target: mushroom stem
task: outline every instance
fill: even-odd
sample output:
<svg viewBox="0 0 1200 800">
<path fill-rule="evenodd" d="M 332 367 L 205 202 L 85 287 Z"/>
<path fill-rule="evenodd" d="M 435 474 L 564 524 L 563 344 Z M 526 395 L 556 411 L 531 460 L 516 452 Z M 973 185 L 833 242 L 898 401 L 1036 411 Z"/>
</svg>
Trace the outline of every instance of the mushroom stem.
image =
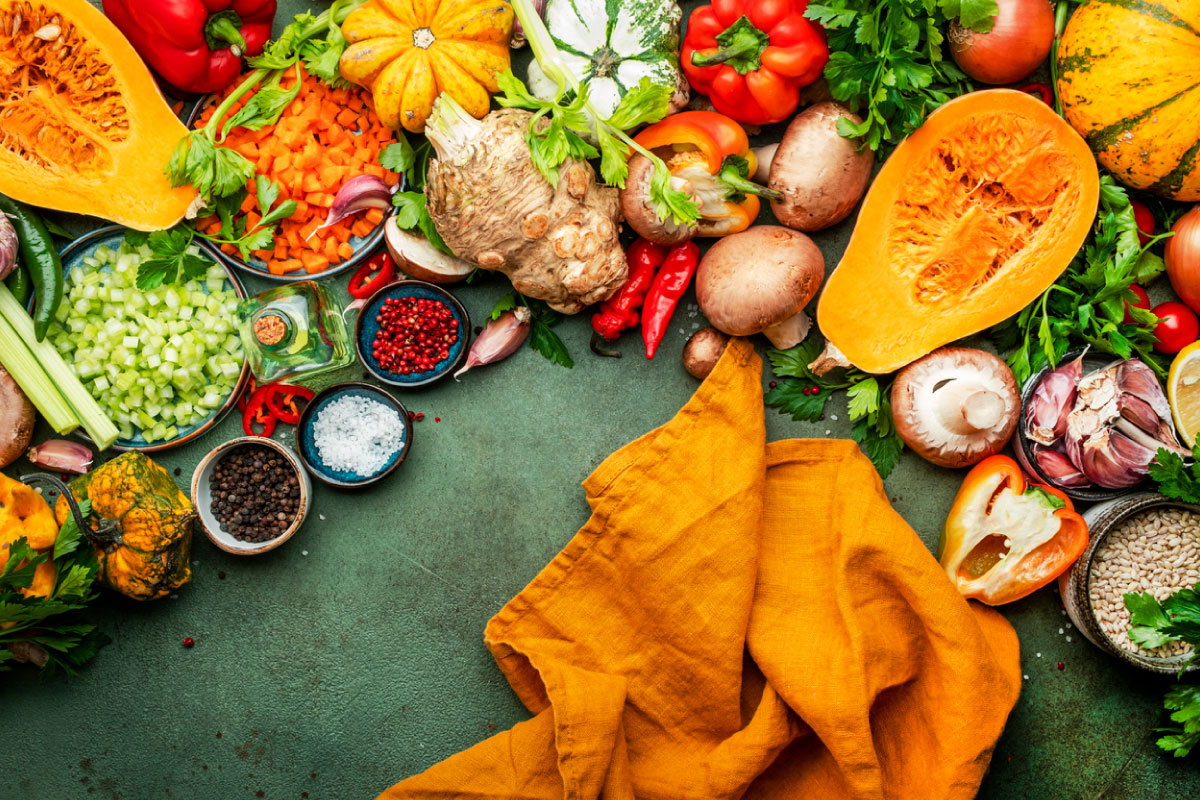
<svg viewBox="0 0 1200 800">
<path fill-rule="evenodd" d="M 821 376 L 836 368 L 849 368 L 853 366 L 842 352 L 831 342 L 827 341 L 824 349 L 817 359 L 808 365 L 815 375 Z"/>
<path fill-rule="evenodd" d="M 768 184 L 772 164 L 777 151 L 779 147 L 779 143 L 774 143 L 751 149 L 757 160 L 757 166 L 753 178 L 756 182 L 764 185 Z"/>
<path fill-rule="evenodd" d="M 976 383 L 965 381 L 952 381 L 948 385 L 934 394 L 938 404 L 936 412 L 945 428 L 957 434 L 966 435 L 993 430 L 1002 425 L 1005 415 L 1005 401 L 1000 395 Z"/>
<path fill-rule="evenodd" d="M 777 349 L 786 350 L 799 344 L 805 340 L 811 328 L 811 320 L 804 311 L 800 312 L 777 324 L 764 329 L 763 333 Z"/>
</svg>

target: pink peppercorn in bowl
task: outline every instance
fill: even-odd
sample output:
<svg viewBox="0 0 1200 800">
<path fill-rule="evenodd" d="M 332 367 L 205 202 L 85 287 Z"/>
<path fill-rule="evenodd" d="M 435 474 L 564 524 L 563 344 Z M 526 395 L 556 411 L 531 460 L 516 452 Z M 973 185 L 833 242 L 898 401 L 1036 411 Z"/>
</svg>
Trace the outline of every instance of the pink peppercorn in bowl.
<svg viewBox="0 0 1200 800">
<path fill-rule="evenodd" d="M 471 328 L 470 319 L 464 307 L 453 294 L 439 286 L 422 281 L 404 280 L 380 288 L 367 301 L 356 321 L 355 344 L 359 358 L 370 373 L 381 382 L 404 389 L 428 386 L 450 375 L 466 357 Z"/>
</svg>

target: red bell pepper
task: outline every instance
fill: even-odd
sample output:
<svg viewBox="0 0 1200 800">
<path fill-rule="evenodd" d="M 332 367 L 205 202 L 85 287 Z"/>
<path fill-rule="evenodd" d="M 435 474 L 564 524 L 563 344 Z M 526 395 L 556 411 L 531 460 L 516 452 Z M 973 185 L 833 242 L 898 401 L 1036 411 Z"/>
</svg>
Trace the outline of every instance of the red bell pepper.
<svg viewBox="0 0 1200 800">
<path fill-rule="evenodd" d="M 267 394 L 266 403 L 267 407 L 273 416 L 281 422 L 291 425 L 298 424 L 301 413 L 296 403 L 296 397 L 300 398 L 307 402 L 313 399 L 314 393 L 311 389 L 301 386 L 282 383 L 271 384 L 272 391 Z"/>
<path fill-rule="evenodd" d="M 1018 600 L 1054 580 L 1074 563 L 1088 546 L 1088 526 L 1064 493 L 1052 487 L 1027 483 L 1015 460 L 998 454 L 981 461 L 966 475 L 947 518 L 940 546 L 940 562 L 960 594 L 993 606 Z"/>
<path fill-rule="evenodd" d="M 761 125 L 779 122 L 791 115 L 799 104 L 799 89 L 812 83 L 820 77 L 829 59 L 829 52 L 823 29 L 804 17 L 808 0 L 713 0 L 712 4 L 699 7 L 690 16 L 681 56 L 682 67 L 693 89 L 709 96 L 716 110 L 746 124 Z"/>
<path fill-rule="evenodd" d="M 373 256 L 361 267 L 355 272 L 349 283 L 348 292 L 355 299 L 366 299 L 370 297 L 379 289 L 392 281 L 396 271 L 395 262 L 388 253 L 382 252 Z"/>
<path fill-rule="evenodd" d="M 250 436 L 269 437 L 273 434 L 278 420 L 267 405 L 268 398 L 275 388 L 275 384 L 266 384 L 257 388 L 248 400 L 243 411 L 243 428 L 245 435 Z M 260 424 L 263 428 L 262 432 L 254 431 L 254 424 Z"/>
<path fill-rule="evenodd" d="M 234 82 L 242 72 L 242 57 L 260 54 L 270 38 L 277 0 L 103 0 L 104 13 L 130 41 L 141 56 L 167 83 L 185 92 L 204 93 L 219 91 Z"/>
<path fill-rule="evenodd" d="M 647 127 L 634 138 L 636 142 L 650 151 L 669 147 L 674 154 L 662 153 L 673 184 L 695 199 L 700 207 L 700 217 L 696 224 L 696 235 L 718 237 L 740 232 L 749 227 L 760 211 L 760 196 L 781 200 L 780 193 L 754 183 L 751 178 L 757 168 L 757 158 L 751 149 L 747 135 L 740 124 L 726 115 L 710 111 L 686 111 L 675 114 Z"/>
</svg>

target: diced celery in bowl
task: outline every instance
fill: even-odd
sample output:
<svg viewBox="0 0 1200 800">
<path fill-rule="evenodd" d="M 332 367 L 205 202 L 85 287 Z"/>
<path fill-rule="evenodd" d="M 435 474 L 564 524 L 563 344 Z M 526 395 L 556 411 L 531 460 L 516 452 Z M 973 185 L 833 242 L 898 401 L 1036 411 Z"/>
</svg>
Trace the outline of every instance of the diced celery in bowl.
<svg viewBox="0 0 1200 800">
<path fill-rule="evenodd" d="M 125 240 L 125 229 L 109 227 L 90 234 L 70 245 L 64 252 L 65 295 L 47 337 L 120 430 L 115 447 L 153 452 L 186 443 L 211 428 L 233 404 L 245 378 L 246 362 L 236 324 L 236 307 L 247 294 L 237 276 L 207 249 L 193 243 L 190 253 L 211 263 L 204 273 L 184 282 L 139 290 L 138 271 L 153 254 L 147 244 L 135 247 Z"/>
</svg>

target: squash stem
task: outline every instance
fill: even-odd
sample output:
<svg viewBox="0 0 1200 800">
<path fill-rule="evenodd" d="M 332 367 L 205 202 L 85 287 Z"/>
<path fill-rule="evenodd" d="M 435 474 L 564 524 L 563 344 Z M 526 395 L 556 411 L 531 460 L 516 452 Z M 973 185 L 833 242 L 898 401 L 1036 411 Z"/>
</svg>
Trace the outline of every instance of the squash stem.
<svg viewBox="0 0 1200 800">
<path fill-rule="evenodd" d="M 20 481 L 28 486 L 37 483 L 47 483 L 54 487 L 67 502 L 79 530 L 84 535 L 95 545 L 103 546 L 117 540 L 116 520 L 102 520 L 98 528 L 92 528 L 89 524 L 73 494 L 66 484 L 56 476 L 45 473 L 30 473 L 21 477 Z"/>
<path fill-rule="evenodd" d="M 1056 5 L 1055 14 L 1054 36 L 1050 56 L 1049 65 L 1055 112 L 1061 116 L 1064 114 L 1058 90 L 1058 52 L 1069 13 L 1070 2 L 1066 0 L 1061 0 Z"/>
</svg>

